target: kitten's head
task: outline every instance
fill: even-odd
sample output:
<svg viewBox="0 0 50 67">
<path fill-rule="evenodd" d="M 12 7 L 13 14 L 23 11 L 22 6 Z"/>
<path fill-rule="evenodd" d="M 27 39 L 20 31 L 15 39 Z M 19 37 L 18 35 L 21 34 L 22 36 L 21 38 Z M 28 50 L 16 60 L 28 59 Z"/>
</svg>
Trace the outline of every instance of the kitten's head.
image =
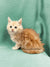
<svg viewBox="0 0 50 67">
<path fill-rule="evenodd" d="M 9 33 L 10 34 L 14 34 L 22 31 L 23 30 L 22 23 L 22 18 L 18 21 L 12 21 L 8 16 L 8 22 L 7 29 Z"/>
</svg>

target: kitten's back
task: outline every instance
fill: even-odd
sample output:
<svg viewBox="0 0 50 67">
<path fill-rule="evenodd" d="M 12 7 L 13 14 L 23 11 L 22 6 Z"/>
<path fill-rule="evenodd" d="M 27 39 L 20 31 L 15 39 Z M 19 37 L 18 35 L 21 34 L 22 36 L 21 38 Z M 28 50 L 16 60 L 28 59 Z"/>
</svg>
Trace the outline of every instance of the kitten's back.
<svg viewBox="0 0 50 67">
<path fill-rule="evenodd" d="M 23 44 L 24 47 L 22 49 L 24 52 L 26 52 L 26 53 L 40 53 L 44 51 L 44 48 L 43 48 L 43 43 L 40 41 L 39 35 L 35 31 L 31 29 L 24 29 L 22 33 L 24 38 L 23 38 L 24 43 Z M 30 41 L 25 45 L 26 41 Z M 35 48 L 37 48 L 36 50 Z M 28 50 L 29 49 L 29 50 Z M 34 50 L 35 49 L 35 50 Z"/>
</svg>

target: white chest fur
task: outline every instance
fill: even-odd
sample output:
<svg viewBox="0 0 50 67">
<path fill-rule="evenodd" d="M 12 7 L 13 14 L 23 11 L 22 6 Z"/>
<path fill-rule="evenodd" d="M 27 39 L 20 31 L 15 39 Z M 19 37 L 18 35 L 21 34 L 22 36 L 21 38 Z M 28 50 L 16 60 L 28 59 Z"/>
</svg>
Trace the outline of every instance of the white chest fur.
<svg viewBox="0 0 50 67">
<path fill-rule="evenodd" d="M 20 41 L 20 34 L 16 34 L 18 35 L 12 35 L 10 36 L 12 41 L 16 43 L 19 43 Z"/>
</svg>

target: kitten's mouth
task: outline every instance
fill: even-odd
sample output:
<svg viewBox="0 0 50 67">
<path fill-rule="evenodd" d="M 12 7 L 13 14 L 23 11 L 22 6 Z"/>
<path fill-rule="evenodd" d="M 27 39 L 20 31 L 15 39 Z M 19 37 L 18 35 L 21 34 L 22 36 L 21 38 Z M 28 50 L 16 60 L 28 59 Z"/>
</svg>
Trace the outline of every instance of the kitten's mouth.
<svg viewBox="0 0 50 67">
<path fill-rule="evenodd" d="M 13 28 L 12 31 L 13 32 L 14 32 Z"/>
<path fill-rule="evenodd" d="M 14 32 L 13 30 L 12 32 Z"/>
</svg>

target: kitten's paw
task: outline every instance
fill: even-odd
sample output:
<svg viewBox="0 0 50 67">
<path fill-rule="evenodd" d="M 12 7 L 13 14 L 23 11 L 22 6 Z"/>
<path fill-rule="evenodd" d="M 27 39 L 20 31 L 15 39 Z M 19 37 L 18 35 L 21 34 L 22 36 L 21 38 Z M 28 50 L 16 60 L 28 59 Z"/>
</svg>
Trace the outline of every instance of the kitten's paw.
<svg viewBox="0 0 50 67">
<path fill-rule="evenodd" d="M 17 47 L 12 47 L 13 50 L 17 50 L 19 48 Z"/>
</svg>

